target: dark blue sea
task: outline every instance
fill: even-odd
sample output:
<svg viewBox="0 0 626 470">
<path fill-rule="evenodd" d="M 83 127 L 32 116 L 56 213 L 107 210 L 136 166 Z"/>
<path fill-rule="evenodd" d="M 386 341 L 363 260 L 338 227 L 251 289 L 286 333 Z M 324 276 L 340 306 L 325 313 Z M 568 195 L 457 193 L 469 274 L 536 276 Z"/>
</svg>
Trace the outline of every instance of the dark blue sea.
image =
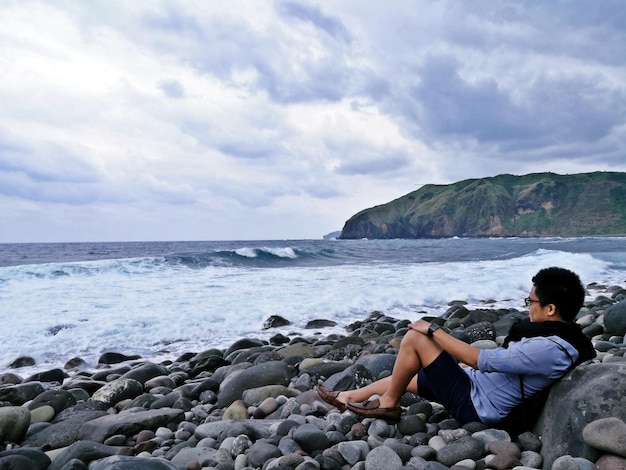
<svg viewBox="0 0 626 470">
<path fill-rule="evenodd" d="M 522 308 L 530 287 L 530 279 L 541 267 L 562 266 L 576 271 L 584 282 L 623 286 L 626 279 L 626 237 L 592 237 L 582 238 L 391 240 L 321 240 L 93 243 L 0 244 L 0 317 L 4 330 L 0 372 L 16 358 L 27 354 L 36 360 L 35 369 L 58 367 L 77 355 L 94 366 L 102 352 L 116 351 L 156 360 L 171 359 L 185 352 L 193 352 L 216 347 L 226 347 L 241 337 L 267 338 L 276 333 L 322 334 L 345 333 L 345 326 L 377 309 L 397 318 L 416 319 L 424 315 L 442 315 L 451 300 L 466 300 L 471 306 Z M 321 318 L 335 320 L 337 327 L 320 331 L 303 330 L 309 320 Z M 263 323 L 272 315 L 282 315 L 292 324 L 279 330 L 263 330 Z"/>
</svg>

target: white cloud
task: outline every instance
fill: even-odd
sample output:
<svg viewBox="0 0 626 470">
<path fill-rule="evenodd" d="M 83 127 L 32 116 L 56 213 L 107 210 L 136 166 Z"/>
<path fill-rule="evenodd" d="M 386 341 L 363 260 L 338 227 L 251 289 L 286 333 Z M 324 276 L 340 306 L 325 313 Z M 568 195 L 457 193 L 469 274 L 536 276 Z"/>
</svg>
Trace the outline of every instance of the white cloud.
<svg viewBox="0 0 626 470">
<path fill-rule="evenodd" d="M 568 173 L 603 170 L 625 171 L 626 77 L 622 64 L 626 46 L 621 2 L 532 3 L 453 0 L 364 4 L 353 0 L 312 2 L 231 0 L 194 4 L 174 1 L 62 3 L 28 0 L 0 5 L 0 65 L 3 71 L 0 93 L 0 241 L 314 238 L 339 228 L 358 210 L 396 198 L 426 183 L 443 183 L 502 173 L 520 174 L 537 171 Z"/>
</svg>

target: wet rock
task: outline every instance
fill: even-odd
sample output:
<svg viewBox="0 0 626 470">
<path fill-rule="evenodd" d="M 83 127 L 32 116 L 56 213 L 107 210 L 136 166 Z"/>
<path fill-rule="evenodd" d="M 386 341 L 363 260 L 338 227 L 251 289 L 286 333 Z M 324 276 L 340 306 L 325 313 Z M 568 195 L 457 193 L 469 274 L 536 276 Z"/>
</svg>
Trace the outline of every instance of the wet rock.
<svg viewBox="0 0 626 470">
<path fill-rule="evenodd" d="M 7 402 L 13 405 L 18 406 L 22 405 L 28 401 L 32 400 L 44 391 L 42 384 L 37 382 L 29 382 L 10 386 L 6 386 L 0 389 L 0 402 Z"/>
<path fill-rule="evenodd" d="M 143 393 L 143 385 L 137 380 L 130 378 L 120 378 L 106 384 L 95 392 L 92 397 L 93 400 L 102 402 L 110 406 L 111 406 L 123 400 L 135 398 Z"/>
</svg>

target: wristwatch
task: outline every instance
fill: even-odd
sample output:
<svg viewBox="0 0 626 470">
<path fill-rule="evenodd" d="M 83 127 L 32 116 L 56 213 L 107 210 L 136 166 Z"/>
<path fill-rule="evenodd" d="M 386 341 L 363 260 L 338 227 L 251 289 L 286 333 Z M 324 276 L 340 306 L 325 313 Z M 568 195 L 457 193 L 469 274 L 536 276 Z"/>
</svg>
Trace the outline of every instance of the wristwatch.
<svg viewBox="0 0 626 470">
<path fill-rule="evenodd" d="M 429 337 L 433 337 L 434 332 L 442 327 L 435 323 L 430 323 L 429 328 L 428 326 L 427 336 Z"/>
</svg>

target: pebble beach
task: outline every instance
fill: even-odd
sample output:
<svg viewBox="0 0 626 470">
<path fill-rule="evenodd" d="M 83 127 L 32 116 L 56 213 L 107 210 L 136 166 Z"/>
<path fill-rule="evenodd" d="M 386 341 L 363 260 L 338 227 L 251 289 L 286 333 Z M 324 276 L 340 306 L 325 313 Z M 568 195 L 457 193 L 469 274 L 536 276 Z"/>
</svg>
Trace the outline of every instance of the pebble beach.
<svg viewBox="0 0 626 470">
<path fill-rule="evenodd" d="M 391 373 L 398 345 L 411 319 L 392 318 L 383 312 L 372 312 L 364 320 L 345 325 L 345 334 L 325 334 L 324 329 L 338 326 L 333 320 L 316 319 L 307 324 L 307 334 L 276 333 L 268 339 L 242 338 L 227 348 L 214 348 L 183 354 L 178 359 L 157 363 L 115 350 L 101 355 L 97 369 L 87 368 L 81 358 L 68 358 L 66 365 L 24 377 L 19 370 L 33 363 L 28 356 L 18 358 L 0 376 L 0 469 L 213 469 L 284 469 L 361 470 L 525 469 L 579 470 L 626 468 L 626 452 L 618 436 L 626 436 L 626 424 L 614 417 L 587 424 L 584 437 L 589 455 L 562 455 L 548 464 L 543 457 L 541 436 L 530 431 L 513 437 L 502 430 L 479 423 L 458 424 L 441 405 L 407 393 L 402 400 L 403 413 L 398 424 L 360 417 L 348 411 L 342 412 L 322 401 L 316 391 L 318 383 L 337 390 L 361 386 Z M 454 302 L 439 320 L 458 337 L 481 348 L 497 347 L 513 321 L 528 314 L 523 309 L 467 309 L 463 302 Z M 594 299 L 587 302 L 576 320 L 598 349 L 597 363 L 621 362 L 626 348 L 624 337 L 606 332 L 604 314 L 610 308 L 624 304 L 626 292 L 621 286 L 588 285 Z M 288 320 L 274 315 L 265 322 L 266 330 L 288 326 Z"/>
</svg>

